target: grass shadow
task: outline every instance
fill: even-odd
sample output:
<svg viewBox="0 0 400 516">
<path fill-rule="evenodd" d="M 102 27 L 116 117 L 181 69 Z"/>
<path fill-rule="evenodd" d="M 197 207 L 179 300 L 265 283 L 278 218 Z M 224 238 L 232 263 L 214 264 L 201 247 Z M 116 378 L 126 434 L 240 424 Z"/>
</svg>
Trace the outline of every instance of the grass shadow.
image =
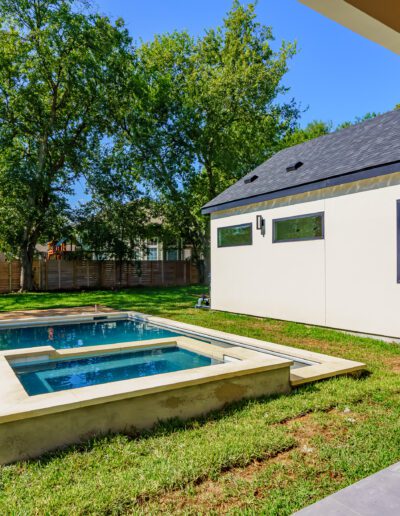
<svg viewBox="0 0 400 516">
<path fill-rule="evenodd" d="M 20 463 L 34 464 L 44 467 L 55 460 L 59 460 L 64 458 L 73 453 L 85 454 L 89 454 L 96 448 L 112 442 L 116 437 L 121 436 L 131 441 L 147 440 L 193 430 L 199 430 L 211 423 L 217 423 L 222 420 L 228 418 L 233 418 L 240 413 L 257 405 L 265 405 L 283 398 L 291 398 L 295 404 L 296 398 L 311 394 L 318 394 L 321 389 L 322 381 L 301 386 L 285 394 L 277 394 L 242 400 L 230 403 L 219 409 L 214 410 L 205 415 L 183 420 L 175 417 L 167 420 L 156 423 L 151 429 L 139 431 L 134 429 L 118 432 L 112 432 L 91 437 L 79 443 L 74 444 L 46 453 L 37 459 L 29 459 Z M 318 408 L 307 410 L 307 412 L 320 412 L 325 410 Z M 356 381 L 363 380 L 369 376 L 365 374 L 363 377 L 353 378 Z M 282 421 L 278 421 L 271 424 L 278 424 Z M 337 380 L 333 377 L 332 381 Z M 330 381 L 328 378 L 325 383 Z"/>
</svg>

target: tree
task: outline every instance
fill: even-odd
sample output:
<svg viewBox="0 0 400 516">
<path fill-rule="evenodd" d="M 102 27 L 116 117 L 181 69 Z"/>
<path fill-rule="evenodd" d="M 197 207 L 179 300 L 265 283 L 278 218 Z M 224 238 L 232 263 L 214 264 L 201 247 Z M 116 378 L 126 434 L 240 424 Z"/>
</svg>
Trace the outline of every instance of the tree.
<svg viewBox="0 0 400 516">
<path fill-rule="evenodd" d="M 150 221 L 151 217 L 151 201 L 138 190 L 136 177 L 131 174 L 123 163 L 119 164 L 122 169 L 113 161 L 113 166 L 105 159 L 100 167 L 92 169 L 89 179 L 88 188 L 91 194 L 91 200 L 79 208 L 74 215 L 74 229 L 85 249 L 90 249 L 100 260 L 104 257 L 122 262 L 124 260 L 137 260 L 139 254 L 143 249 L 143 241 L 150 236 L 154 237 L 154 229 Z M 106 163 L 106 173 L 102 172 Z"/>
<path fill-rule="evenodd" d="M 282 140 L 280 146 L 281 148 L 285 148 L 300 144 L 304 142 L 324 135 L 329 133 L 332 129 L 332 124 L 321 121 L 312 121 L 304 128 L 299 127 L 295 127 L 292 131 L 288 132 L 286 136 Z"/>
<path fill-rule="evenodd" d="M 299 126 L 296 126 L 290 131 L 286 135 L 281 141 L 280 147 L 283 148 L 290 147 L 332 132 L 333 128 L 332 123 L 316 120 L 309 123 L 304 129 Z M 362 116 L 356 117 L 353 122 L 347 121 L 343 122 L 337 126 L 334 130 L 337 131 L 374 118 L 381 113 L 369 112 Z M 395 109 L 400 109 L 400 104 L 394 108 Z"/>
<path fill-rule="evenodd" d="M 285 43 L 275 52 L 271 45 L 272 29 L 257 23 L 253 5 L 243 6 L 236 0 L 221 28 L 210 30 L 201 38 L 195 40 L 183 31 L 157 37 L 151 42 L 138 49 L 138 58 L 146 84 L 140 103 L 127 101 L 127 107 L 121 109 L 120 123 L 133 158 L 133 168 L 148 180 L 157 193 L 171 227 L 193 247 L 195 260 L 200 264 L 200 258 L 208 253 L 209 239 L 207 218 L 200 215 L 200 207 L 254 167 L 269 157 L 279 145 L 279 141 L 293 125 L 299 114 L 295 102 L 277 102 L 288 91 L 280 84 L 287 69 L 287 61 L 295 52 L 294 45 Z"/>
<path fill-rule="evenodd" d="M 362 116 L 356 117 L 354 121 L 353 122 L 349 121 L 342 122 L 342 123 L 338 125 L 336 130 L 338 130 L 346 128 L 351 126 L 368 120 L 374 118 L 380 114 L 381 113 L 373 112 L 368 112 Z"/>
<path fill-rule="evenodd" d="M 115 100 L 124 89 L 125 79 L 132 76 L 131 69 L 134 65 L 130 39 L 120 20 L 113 25 L 107 18 L 88 12 L 84 3 L 71 0 L 0 0 L 0 249 L 11 252 L 16 249 L 22 265 L 21 290 L 33 289 L 32 262 L 36 243 L 39 238 L 51 235 L 64 220 L 68 206 L 67 199 L 73 183 L 79 175 L 88 173 L 99 158 L 100 150 L 112 137 L 112 120 L 109 106 L 114 106 Z"/>
</svg>

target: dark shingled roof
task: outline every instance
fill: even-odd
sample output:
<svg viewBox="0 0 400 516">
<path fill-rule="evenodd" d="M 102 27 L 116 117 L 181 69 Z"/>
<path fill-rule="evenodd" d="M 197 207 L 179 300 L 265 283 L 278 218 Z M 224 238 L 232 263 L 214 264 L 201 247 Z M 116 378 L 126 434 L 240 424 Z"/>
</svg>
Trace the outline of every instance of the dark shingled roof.
<svg viewBox="0 0 400 516">
<path fill-rule="evenodd" d="M 230 207 L 234 203 L 243 205 L 262 200 L 262 195 L 278 197 L 281 190 L 283 196 L 288 194 L 288 189 L 302 187 L 302 191 L 315 189 L 315 185 L 324 180 L 335 178 L 360 171 L 374 169 L 400 161 L 400 110 L 395 110 L 360 123 L 280 151 L 212 200 L 203 207 L 203 213 L 207 213 Z M 293 166 L 300 161 L 302 165 L 295 170 L 287 171 L 287 167 Z M 254 181 L 245 183 L 245 180 L 255 175 L 259 176 Z M 373 175 L 384 173 L 382 168 Z M 326 182 L 321 187 L 330 185 Z M 337 180 L 336 184 L 342 182 Z"/>
</svg>

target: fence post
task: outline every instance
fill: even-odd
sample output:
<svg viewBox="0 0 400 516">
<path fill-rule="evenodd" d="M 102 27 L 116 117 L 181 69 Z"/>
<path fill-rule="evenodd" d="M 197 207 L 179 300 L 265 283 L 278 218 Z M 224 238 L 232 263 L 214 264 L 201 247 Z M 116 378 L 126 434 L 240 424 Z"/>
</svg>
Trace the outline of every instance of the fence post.
<svg viewBox="0 0 400 516">
<path fill-rule="evenodd" d="M 8 268 L 8 274 L 9 292 L 13 291 L 12 290 L 12 264 L 10 260 Z"/>
<path fill-rule="evenodd" d="M 87 286 L 89 289 L 90 285 L 90 279 L 89 266 L 89 262 L 87 259 L 86 263 L 87 275 Z"/>
<path fill-rule="evenodd" d="M 162 260 L 161 263 L 161 284 L 164 285 L 164 260 Z"/>
</svg>

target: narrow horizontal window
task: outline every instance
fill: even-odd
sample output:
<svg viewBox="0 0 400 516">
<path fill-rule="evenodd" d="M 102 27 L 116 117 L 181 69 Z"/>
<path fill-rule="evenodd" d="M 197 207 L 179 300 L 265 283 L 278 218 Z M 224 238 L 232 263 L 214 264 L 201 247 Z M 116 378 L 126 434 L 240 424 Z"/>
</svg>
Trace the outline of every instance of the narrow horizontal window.
<svg viewBox="0 0 400 516">
<path fill-rule="evenodd" d="M 252 245 L 252 223 L 244 224 L 226 227 L 218 228 L 218 247 L 228 247 L 233 246 Z"/>
<path fill-rule="evenodd" d="M 324 239 L 324 213 L 316 213 L 273 220 L 273 243 L 319 239 Z"/>
</svg>

